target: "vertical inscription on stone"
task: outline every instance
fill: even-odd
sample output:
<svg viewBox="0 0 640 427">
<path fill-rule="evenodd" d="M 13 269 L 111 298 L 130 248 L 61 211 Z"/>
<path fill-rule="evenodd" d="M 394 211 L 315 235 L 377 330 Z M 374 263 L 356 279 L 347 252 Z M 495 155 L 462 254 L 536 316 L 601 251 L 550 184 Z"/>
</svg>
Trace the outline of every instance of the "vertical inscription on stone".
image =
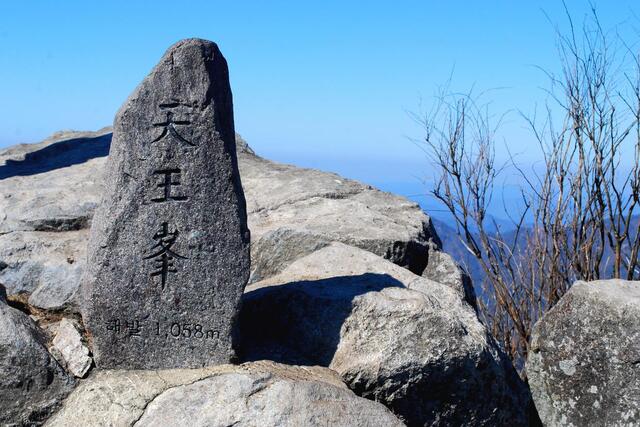
<svg viewBox="0 0 640 427">
<path fill-rule="evenodd" d="M 181 170 L 176 168 L 172 169 L 165 169 L 157 170 L 152 173 L 155 175 L 159 175 L 160 177 L 157 187 L 162 190 L 159 196 L 151 199 L 151 201 L 156 202 L 179 201 L 184 201 L 188 199 L 188 196 L 172 194 L 172 187 L 176 187 L 181 185 L 180 180 Z"/>
<path fill-rule="evenodd" d="M 172 136 L 180 142 L 192 146 L 196 145 L 192 141 L 188 141 L 185 137 L 182 136 L 178 130 L 179 127 L 191 125 L 193 123 L 188 119 L 180 119 L 177 115 L 176 110 L 180 107 L 186 107 L 190 110 L 192 108 L 188 103 L 172 102 L 170 103 L 160 103 L 159 108 L 164 111 L 166 115 L 164 119 L 154 123 L 153 126 L 162 129 L 161 134 L 151 141 L 152 144 L 161 140 L 169 136 Z"/>
<path fill-rule="evenodd" d="M 240 299 L 249 275 L 249 234 L 246 222 L 246 208 L 236 161 L 232 105 L 226 61 L 214 43 L 190 38 L 170 48 L 158 64 L 117 113 L 105 180 L 103 202 L 94 216 L 88 252 L 87 269 L 83 282 L 84 318 L 93 340 L 96 363 L 101 368 L 147 369 L 152 368 L 197 367 L 230 362 L 234 357 L 234 324 Z"/>
<path fill-rule="evenodd" d="M 169 226 L 167 222 L 162 222 L 160 231 L 156 232 L 153 238 L 156 242 L 154 246 L 150 249 L 150 254 L 144 257 L 144 259 L 151 259 L 155 261 L 154 270 L 150 273 L 151 277 L 160 276 L 162 290 L 164 290 L 166 283 L 168 273 L 178 273 L 174 263 L 175 258 L 187 259 L 186 258 L 174 252 L 171 248 L 174 244 L 178 235 L 178 231 L 169 231 Z"/>
</svg>

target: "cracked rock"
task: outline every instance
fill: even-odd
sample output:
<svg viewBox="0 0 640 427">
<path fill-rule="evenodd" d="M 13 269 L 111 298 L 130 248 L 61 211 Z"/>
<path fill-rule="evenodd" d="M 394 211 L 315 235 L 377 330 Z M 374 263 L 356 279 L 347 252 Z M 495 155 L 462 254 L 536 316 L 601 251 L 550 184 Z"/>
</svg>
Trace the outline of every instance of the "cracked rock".
<svg viewBox="0 0 640 427">
<path fill-rule="evenodd" d="M 309 245 L 317 245 L 323 241 L 335 241 L 358 247 L 383 257 L 418 274 L 425 269 L 430 242 L 439 246 L 439 240 L 430 219 L 417 204 L 399 196 L 384 192 L 356 181 L 344 178 L 336 174 L 276 163 L 242 151 L 239 155 L 240 172 L 247 200 L 247 208 L 253 244 L 261 246 L 261 252 L 267 251 L 251 269 L 266 279 L 264 262 L 268 262 L 271 267 L 279 262 L 280 271 L 293 260 L 287 257 L 279 258 L 278 248 L 268 243 L 279 241 L 270 233 L 282 228 L 296 232 L 299 236 L 304 234 Z M 306 245 L 303 240 L 299 250 L 304 255 Z"/>
<path fill-rule="evenodd" d="M 184 425 L 186 421 L 193 426 L 327 426 L 400 426 L 405 425 L 381 404 L 358 397 L 349 390 L 332 371 L 325 368 L 289 366 L 268 362 L 255 362 L 237 366 L 227 365 L 195 370 L 135 371 L 100 371 L 79 386 L 66 400 L 63 408 L 48 422 L 48 426 L 80 425 L 85 426 L 159 426 Z"/>
<path fill-rule="evenodd" d="M 6 268 L 0 270 L 0 282 L 4 283 L 10 296 L 23 293 L 29 294 L 29 304 L 35 307 L 43 309 L 59 310 L 64 309 L 74 312 L 79 312 L 78 290 L 81 277 L 84 270 L 84 261 L 88 236 L 88 230 L 64 232 L 38 232 L 32 231 L 16 232 L 0 235 L 0 259 L 6 264 Z"/>
<path fill-rule="evenodd" d="M 428 255 L 428 260 L 427 265 L 421 276 L 447 286 L 453 289 L 467 302 L 477 311 L 477 304 L 475 291 L 471 279 L 467 274 L 455 261 L 452 256 L 447 253 L 442 251 L 435 245 L 431 245 Z"/>
</svg>

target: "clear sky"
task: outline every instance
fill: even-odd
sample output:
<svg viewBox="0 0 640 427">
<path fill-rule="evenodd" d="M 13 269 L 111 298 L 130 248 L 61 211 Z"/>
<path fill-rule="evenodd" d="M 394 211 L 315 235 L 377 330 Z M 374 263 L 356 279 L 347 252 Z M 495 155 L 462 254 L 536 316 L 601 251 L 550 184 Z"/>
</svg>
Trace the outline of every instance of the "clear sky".
<svg viewBox="0 0 640 427">
<path fill-rule="evenodd" d="M 419 179 L 429 175 L 426 159 L 409 138 L 419 138 L 421 133 L 406 112 L 418 110 L 421 97 L 426 104 L 454 70 L 452 87 L 457 90 L 502 88 L 491 95 L 495 111 L 532 110 L 536 103 L 544 103 L 547 79 L 537 66 L 556 71 L 558 66 L 552 21 L 562 25 L 566 22 L 560 0 L 530 1 L 343 1 L 301 2 L 267 1 L 39 1 L 0 2 L 0 130 L 0 147 L 20 142 L 35 142 L 60 129 L 93 130 L 111 124 L 115 111 L 171 44 L 185 37 L 199 37 L 216 41 L 229 62 L 237 129 L 259 153 L 273 159 L 333 171 L 406 194 L 420 190 Z M 640 24 L 638 0 L 593 1 L 607 28 L 620 24 L 634 32 Z M 516 151 L 531 143 L 517 114 L 511 114 L 502 132 Z M 566 4 L 579 21 L 589 9 L 588 1 L 570 0 Z"/>
</svg>

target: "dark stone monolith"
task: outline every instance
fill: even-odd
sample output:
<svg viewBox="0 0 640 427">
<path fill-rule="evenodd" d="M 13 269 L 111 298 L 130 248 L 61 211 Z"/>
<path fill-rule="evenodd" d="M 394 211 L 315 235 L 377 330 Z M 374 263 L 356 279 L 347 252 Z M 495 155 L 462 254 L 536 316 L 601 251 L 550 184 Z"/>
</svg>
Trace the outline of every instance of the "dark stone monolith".
<svg viewBox="0 0 640 427">
<path fill-rule="evenodd" d="M 234 357 L 234 326 L 240 299 L 249 275 L 249 232 L 247 227 L 245 201 L 237 166 L 231 93 L 227 64 L 215 43 L 190 38 L 173 45 L 120 109 L 115 118 L 112 144 L 106 169 L 103 200 L 93 219 L 87 258 L 87 271 L 83 280 L 84 318 L 92 340 L 96 363 L 99 368 L 148 369 L 153 368 L 197 367 L 230 362 Z"/>
</svg>

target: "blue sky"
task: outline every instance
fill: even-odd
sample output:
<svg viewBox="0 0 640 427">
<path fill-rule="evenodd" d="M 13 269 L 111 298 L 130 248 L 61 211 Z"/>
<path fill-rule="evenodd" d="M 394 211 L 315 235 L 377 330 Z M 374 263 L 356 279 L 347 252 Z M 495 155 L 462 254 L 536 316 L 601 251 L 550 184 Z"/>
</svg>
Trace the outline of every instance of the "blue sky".
<svg viewBox="0 0 640 427">
<path fill-rule="evenodd" d="M 426 159 L 409 138 L 420 138 L 421 132 L 406 112 L 418 110 L 421 97 L 426 104 L 453 71 L 452 89 L 464 91 L 473 86 L 480 90 L 491 89 L 492 108 L 498 113 L 510 110 L 530 111 L 545 100 L 546 77 L 536 66 L 552 70 L 558 69 L 553 27 L 545 14 L 558 24 L 566 23 L 561 1 L 441 1 L 349 2 L 133 1 L 98 2 L 5 1 L 0 6 L 0 88 L 4 101 L 0 105 L 0 147 L 20 142 L 35 142 L 60 129 L 92 130 L 111 124 L 115 111 L 171 44 L 182 38 L 199 37 L 216 41 L 229 62 L 237 129 L 261 155 L 274 159 L 333 171 L 405 194 L 421 191 L 420 178 L 430 176 Z M 593 1 L 606 28 L 621 24 L 626 32 L 640 27 L 639 8 L 634 1 Z M 514 151 L 524 151 L 532 143 L 517 113 L 511 113 L 501 131 Z M 590 7 L 587 1 L 566 2 L 574 17 L 581 20 Z"/>
</svg>

